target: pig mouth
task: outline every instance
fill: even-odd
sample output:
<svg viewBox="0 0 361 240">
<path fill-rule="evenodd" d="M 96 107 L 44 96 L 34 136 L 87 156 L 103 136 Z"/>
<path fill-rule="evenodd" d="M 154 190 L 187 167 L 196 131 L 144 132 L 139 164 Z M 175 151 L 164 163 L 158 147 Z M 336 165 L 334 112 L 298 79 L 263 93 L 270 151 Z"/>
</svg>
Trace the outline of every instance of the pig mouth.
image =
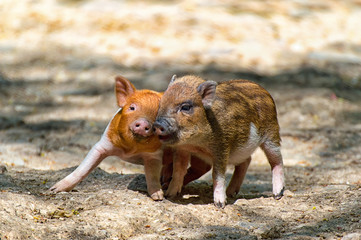
<svg viewBox="0 0 361 240">
<path fill-rule="evenodd" d="M 136 142 L 140 142 L 145 140 L 149 138 L 151 136 L 147 135 L 143 135 L 132 132 L 133 137 Z"/>
<path fill-rule="evenodd" d="M 177 140 L 176 134 L 174 133 L 166 135 L 158 135 L 160 141 L 165 144 L 174 144 Z"/>
</svg>

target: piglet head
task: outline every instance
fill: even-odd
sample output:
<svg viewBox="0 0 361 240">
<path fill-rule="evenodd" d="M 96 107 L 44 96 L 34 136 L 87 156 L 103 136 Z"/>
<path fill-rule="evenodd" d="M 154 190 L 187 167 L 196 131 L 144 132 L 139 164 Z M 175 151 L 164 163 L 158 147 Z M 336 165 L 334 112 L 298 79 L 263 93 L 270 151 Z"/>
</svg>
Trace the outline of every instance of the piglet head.
<svg viewBox="0 0 361 240">
<path fill-rule="evenodd" d="M 149 90 L 137 90 L 129 80 L 121 76 L 117 76 L 115 79 L 115 93 L 118 105 L 121 109 L 114 118 L 110 126 L 113 130 L 110 132 L 115 132 L 118 138 L 117 142 L 121 145 L 125 143 L 130 144 L 133 142 L 142 144 L 147 143 L 148 147 L 151 147 L 151 142 L 159 148 L 159 140 L 154 134 L 152 125 L 155 120 L 161 96 L 161 93 Z"/>
<path fill-rule="evenodd" d="M 174 75 L 167 89 L 161 99 L 158 114 L 154 125 L 154 132 L 158 135 L 161 142 L 167 145 L 172 145 L 192 143 L 197 143 L 198 139 L 198 136 L 204 136 L 211 131 L 206 114 L 207 109 L 210 109 L 216 97 L 216 89 L 217 83 L 213 81 L 206 81 L 198 77 L 192 76 L 185 76 L 181 78 L 176 78 Z"/>
</svg>

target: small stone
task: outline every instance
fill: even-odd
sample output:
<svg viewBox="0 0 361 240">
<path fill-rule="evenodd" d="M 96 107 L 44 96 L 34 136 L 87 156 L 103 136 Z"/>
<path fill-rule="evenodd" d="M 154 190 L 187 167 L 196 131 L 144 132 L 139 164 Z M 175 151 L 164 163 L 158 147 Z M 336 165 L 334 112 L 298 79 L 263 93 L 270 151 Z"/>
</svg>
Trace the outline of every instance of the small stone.
<svg viewBox="0 0 361 240">
<path fill-rule="evenodd" d="M 293 197 L 294 195 L 294 193 L 289 190 L 285 190 L 284 192 L 284 196 L 289 197 Z"/>
</svg>

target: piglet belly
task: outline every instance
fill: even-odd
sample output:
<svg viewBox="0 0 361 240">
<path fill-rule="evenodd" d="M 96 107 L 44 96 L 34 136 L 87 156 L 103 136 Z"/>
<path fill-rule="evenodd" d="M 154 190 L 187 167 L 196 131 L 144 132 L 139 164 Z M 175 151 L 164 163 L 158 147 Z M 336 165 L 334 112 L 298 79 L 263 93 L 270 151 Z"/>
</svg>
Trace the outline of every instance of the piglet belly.
<svg viewBox="0 0 361 240">
<path fill-rule="evenodd" d="M 142 157 L 140 156 L 133 156 L 129 157 L 121 155 L 117 157 L 121 158 L 120 159 L 129 163 L 140 165 L 144 165 L 144 161 Z"/>
<path fill-rule="evenodd" d="M 262 142 L 262 138 L 258 133 L 257 129 L 253 123 L 251 123 L 250 126 L 250 130 L 249 137 L 246 143 L 240 145 L 231 153 L 228 164 L 237 165 L 242 163 L 246 161 L 254 152 L 260 145 Z"/>
<path fill-rule="evenodd" d="M 119 157 L 121 159 L 127 162 L 134 164 L 140 165 L 144 165 L 144 159 L 155 159 L 161 161 L 162 161 L 162 158 L 163 152 L 161 149 L 157 150 L 157 151 L 149 153 L 127 154 L 121 151 L 120 151 L 116 154 L 115 155 Z"/>
<path fill-rule="evenodd" d="M 240 148 L 236 150 L 236 151 L 232 153 L 229 159 L 229 160 L 228 164 L 234 165 L 238 165 L 246 161 L 254 152 L 257 149 L 258 145 L 256 146 L 247 146 L 247 148 Z"/>
</svg>

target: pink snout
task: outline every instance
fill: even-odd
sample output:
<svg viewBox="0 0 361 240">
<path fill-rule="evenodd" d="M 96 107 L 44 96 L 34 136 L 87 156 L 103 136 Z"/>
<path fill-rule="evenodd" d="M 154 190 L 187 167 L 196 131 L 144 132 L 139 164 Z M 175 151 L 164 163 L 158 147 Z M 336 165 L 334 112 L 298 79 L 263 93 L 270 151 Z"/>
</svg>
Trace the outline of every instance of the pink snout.
<svg viewBox="0 0 361 240">
<path fill-rule="evenodd" d="M 143 118 L 140 118 L 138 119 L 132 123 L 131 122 L 130 128 L 133 133 L 136 134 L 140 135 L 144 137 L 147 137 L 153 134 L 152 126 L 149 122 L 149 121 Z"/>
</svg>

